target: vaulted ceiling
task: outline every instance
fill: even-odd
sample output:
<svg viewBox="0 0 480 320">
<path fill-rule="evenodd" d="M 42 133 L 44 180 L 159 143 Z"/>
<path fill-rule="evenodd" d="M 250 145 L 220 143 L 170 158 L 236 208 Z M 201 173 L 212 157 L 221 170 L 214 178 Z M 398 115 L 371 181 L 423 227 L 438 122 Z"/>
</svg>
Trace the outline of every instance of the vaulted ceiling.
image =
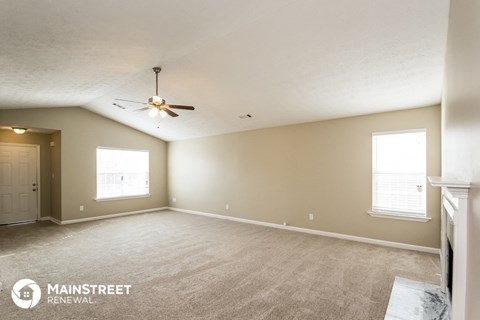
<svg viewBox="0 0 480 320">
<path fill-rule="evenodd" d="M 330 1 L 308 0 L 185 0 L 111 0 L 15 1 L 1 0 L 0 5 L 0 108 L 31 108 L 79 106 L 168 141 L 267 127 L 433 105 L 440 103 L 448 21 L 449 0 L 340 0 Z M 180 117 L 153 120 L 145 112 L 133 112 L 142 105 L 122 102 L 125 110 L 113 106 L 114 98 L 145 101 L 155 93 L 154 65 L 163 67 L 159 77 L 159 94 L 171 104 L 195 105 L 196 111 L 178 111 Z M 248 113 L 254 117 L 245 119 L 238 117 Z"/>
</svg>

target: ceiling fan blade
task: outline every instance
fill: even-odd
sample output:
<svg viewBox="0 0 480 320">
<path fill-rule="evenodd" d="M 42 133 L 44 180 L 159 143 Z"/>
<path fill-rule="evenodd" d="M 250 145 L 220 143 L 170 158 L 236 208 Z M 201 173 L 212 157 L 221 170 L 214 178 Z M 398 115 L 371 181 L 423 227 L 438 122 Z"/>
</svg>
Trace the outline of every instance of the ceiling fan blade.
<svg viewBox="0 0 480 320">
<path fill-rule="evenodd" d="M 122 99 L 114 99 L 117 101 L 121 101 L 140 104 L 146 105 L 147 103 L 135 101 Z"/>
<path fill-rule="evenodd" d="M 121 109 L 125 110 L 127 108 L 116 103 L 113 103 L 113 105 Z"/>
<path fill-rule="evenodd" d="M 134 112 L 139 112 L 144 111 L 150 109 L 150 107 L 146 107 L 142 108 L 134 110 Z"/>
<path fill-rule="evenodd" d="M 192 106 L 175 105 L 170 105 L 169 103 L 168 107 L 174 109 L 192 110 L 196 109 Z"/>
<path fill-rule="evenodd" d="M 173 117 L 177 117 L 178 115 L 178 114 L 174 112 L 167 108 L 163 108 L 165 109 L 161 109 L 163 110 L 171 116 Z"/>
</svg>

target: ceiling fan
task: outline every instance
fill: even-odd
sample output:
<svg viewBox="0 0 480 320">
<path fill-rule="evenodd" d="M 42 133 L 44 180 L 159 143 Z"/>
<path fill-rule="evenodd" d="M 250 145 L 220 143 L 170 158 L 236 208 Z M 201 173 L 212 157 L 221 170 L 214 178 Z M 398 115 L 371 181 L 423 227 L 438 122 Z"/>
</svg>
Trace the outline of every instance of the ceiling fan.
<svg viewBox="0 0 480 320">
<path fill-rule="evenodd" d="M 168 115 L 173 117 L 177 117 L 179 115 L 171 110 L 172 109 L 192 110 L 196 109 L 192 106 L 190 106 L 167 104 L 165 100 L 158 95 L 158 75 L 162 69 L 159 67 L 154 67 L 153 70 L 156 76 L 156 94 L 148 99 L 148 103 L 122 99 L 115 99 L 116 101 L 120 101 L 141 104 L 146 105 L 146 107 L 134 110 L 138 112 L 149 110 L 148 115 L 152 118 L 159 116 L 164 118 Z M 116 103 L 112 104 L 122 109 L 126 108 Z"/>
</svg>

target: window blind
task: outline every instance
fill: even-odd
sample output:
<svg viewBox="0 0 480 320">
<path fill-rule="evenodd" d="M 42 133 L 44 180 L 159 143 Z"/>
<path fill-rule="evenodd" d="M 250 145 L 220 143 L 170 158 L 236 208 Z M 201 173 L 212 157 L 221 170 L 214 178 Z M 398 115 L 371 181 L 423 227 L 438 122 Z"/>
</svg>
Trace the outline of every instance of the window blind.
<svg viewBox="0 0 480 320">
<path fill-rule="evenodd" d="M 425 129 L 412 131 L 399 132 L 374 133 L 372 136 L 372 166 L 372 209 L 374 212 L 399 213 L 426 216 L 426 133 Z"/>
<path fill-rule="evenodd" d="M 97 199 L 123 197 L 145 195 L 149 195 L 149 151 L 142 151 L 121 149 L 99 148 L 97 150 Z"/>
</svg>

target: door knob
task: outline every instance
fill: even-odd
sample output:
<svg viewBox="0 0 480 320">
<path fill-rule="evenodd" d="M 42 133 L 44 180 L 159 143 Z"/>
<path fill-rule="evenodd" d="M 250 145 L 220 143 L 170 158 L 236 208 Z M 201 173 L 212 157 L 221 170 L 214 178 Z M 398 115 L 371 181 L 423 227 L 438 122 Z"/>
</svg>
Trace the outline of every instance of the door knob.
<svg viewBox="0 0 480 320">
<path fill-rule="evenodd" d="M 33 188 L 32 191 L 37 191 L 37 189 L 35 188 Z"/>
</svg>

